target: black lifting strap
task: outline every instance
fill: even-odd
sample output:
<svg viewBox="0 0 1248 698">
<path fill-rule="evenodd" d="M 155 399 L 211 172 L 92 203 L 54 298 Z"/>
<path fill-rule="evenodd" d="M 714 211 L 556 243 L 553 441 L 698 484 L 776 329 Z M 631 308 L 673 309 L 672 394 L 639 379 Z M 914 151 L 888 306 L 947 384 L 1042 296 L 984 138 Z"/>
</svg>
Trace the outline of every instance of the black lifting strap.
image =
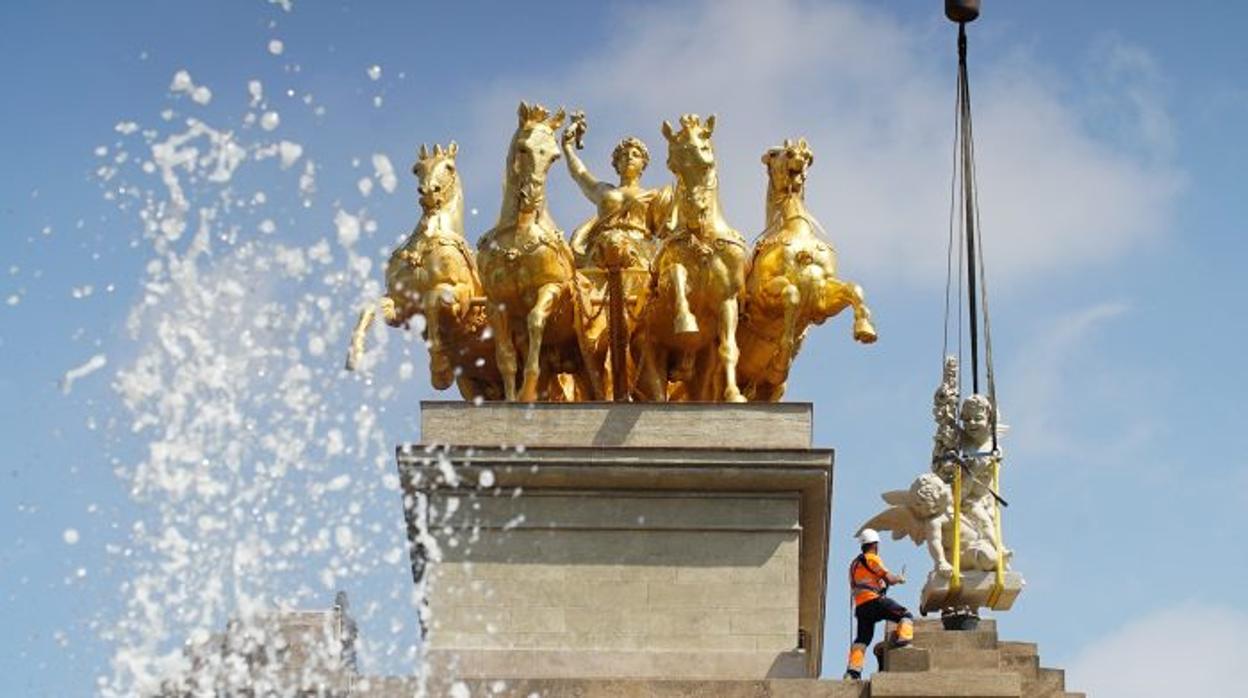
<svg viewBox="0 0 1248 698">
<path fill-rule="evenodd" d="M 967 279 L 972 386 L 973 393 L 979 394 L 979 319 L 977 303 L 982 301 L 987 386 L 990 405 L 990 423 L 993 457 L 998 455 L 998 412 L 987 297 L 987 286 L 984 272 L 982 240 L 977 243 L 975 235 L 979 220 L 975 173 L 973 129 L 967 63 L 967 39 L 965 22 L 959 22 L 958 49 L 958 124 L 961 149 L 966 245 Z M 1009 504 L 989 487 L 994 498 L 1005 507 Z"/>
<path fill-rule="evenodd" d="M 959 122 L 961 146 L 963 191 L 966 235 L 968 299 L 972 389 L 973 393 L 979 393 L 977 287 L 975 229 L 975 191 L 971 111 L 967 65 L 967 40 L 964 21 L 959 24 L 958 49 L 959 64 L 958 81 Z"/>
</svg>

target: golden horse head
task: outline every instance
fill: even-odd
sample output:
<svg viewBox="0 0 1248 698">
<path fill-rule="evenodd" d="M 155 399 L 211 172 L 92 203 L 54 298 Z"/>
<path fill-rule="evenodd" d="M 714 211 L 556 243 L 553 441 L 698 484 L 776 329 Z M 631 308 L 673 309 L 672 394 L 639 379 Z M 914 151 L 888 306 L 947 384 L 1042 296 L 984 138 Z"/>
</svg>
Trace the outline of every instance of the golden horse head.
<svg viewBox="0 0 1248 698">
<path fill-rule="evenodd" d="M 560 148 L 555 133 L 565 120 L 565 111 L 561 108 L 552 115 L 546 108 L 539 104 L 530 105 L 522 100 L 518 109 L 518 127 L 509 146 L 506 165 L 508 189 L 517 199 L 512 202 L 505 202 L 505 206 L 514 205 L 517 212 L 530 213 L 543 209 L 545 202 L 545 183 L 547 173 L 551 166 L 560 156 Z"/>
<path fill-rule="evenodd" d="M 669 145 L 667 163 L 668 168 L 683 181 L 691 181 L 714 169 L 715 159 L 711 138 L 714 129 L 716 116 L 712 115 L 703 123 L 697 114 L 685 114 L 680 119 L 681 128 L 676 132 L 668 121 L 664 120 L 661 130 Z"/>
<path fill-rule="evenodd" d="M 763 154 L 762 161 L 768 170 L 769 192 L 773 194 L 803 194 L 808 170 L 813 164 L 814 156 L 805 138 L 801 138 L 796 141 L 787 138 L 781 146 L 771 148 Z"/>
<path fill-rule="evenodd" d="M 420 204 L 424 212 L 428 214 L 439 211 L 448 205 L 460 190 L 459 178 L 456 170 L 455 159 L 458 152 L 458 145 L 453 141 L 445 148 L 436 143 L 431 151 L 427 145 L 421 144 L 418 153 L 418 159 L 411 169 L 419 181 L 418 190 Z"/>
</svg>

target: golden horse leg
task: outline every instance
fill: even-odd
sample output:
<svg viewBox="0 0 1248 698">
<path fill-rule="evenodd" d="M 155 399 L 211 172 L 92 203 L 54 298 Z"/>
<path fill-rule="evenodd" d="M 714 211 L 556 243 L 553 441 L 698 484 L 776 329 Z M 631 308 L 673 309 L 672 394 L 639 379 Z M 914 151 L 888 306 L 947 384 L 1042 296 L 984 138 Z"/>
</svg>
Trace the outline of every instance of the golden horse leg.
<svg viewBox="0 0 1248 698">
<path fill-rule="evenodd" d="M 739 355 L 736 339 L 738 320 L 738 300 L 734 297 L 722 302 L 720 314 L 719 341 L 719 352 L 724 371 L 725 387 L 722 399 L 729 402 L 745 402 L 746 398 L 742 394 L 737 386 L 736 371 Z"/>
<path fill-rule="evenodd" d="M 643 334 L 634 338 L 636 350 L 640 354 L 641 359 L 636 380 L 636 388 L 643 400 L 659 402 L 667 401 L 666 380 L 666 372 L 667 354 L 658 347 Z"/>
<path fill-rule="evenodd" d="M 583 393 L 593 400 L 601 400 L 610 399 L 608 392 L 610 385 L 609 379 L 608 350 L 603 328 L 594 324 L 601 321 L 601 315 L 595 320 L 591 320 L 587 311 L 588 298 L 572 298 L 576 330 L 577 342 L 583 368 L 583 375 L 577 378 L 588 380 L 588 392 Z M 573 283 L 570 293 L 579 294 L 583 291 Z"/>
<path fill-rule="evenodd" d="M 696 318 L 690 311 L 688 297 L 688 272 L 684 265 L 679 263 L 673 263 L 669 271 L 670 275 L 669 279 L 671 286 L 675 315 L 673 332 L 678 335 L 683 334 L 696 334 L 699 330 Z"/>
<path fill-rule="evenodd" d="M 513 344 L 509 326 L 509 321 L 505 309 L 496 304 L 491 303 L 488 307 L 488 317 L 491 330 L 494 336 L 496 361 L 503 380 L 504 396 L 507 401 L 515 401 L 517 397 L 516 393 L 515 380 L 517 369 L 517 357 L 516 350 Z"/>
<path fill-rule="evenodd" d="M 447 311 L 454 313 L 453 289 L 449 284 L 439 284 L 427 291 L 421 299 L 426 322 L 426 335 L 430 357 L 430 366 L 431 382 L 436 389 L 441 390 L 448 388 L 454 381 L 454 373 L 451 360 L 443 346 L 441 335 L 442 312 Z"/>
<path fill-rule="evenodd" d="M 345 369 L 352 372 L 356 369 L 365 350 L 365 339 L 368 331 L 372 324 L 376 311 L 375 304 L 369 304 L 360 314 L 351 336 L 351 340 L 345 364 Z"/>
<path fill-rule="evenodd" d="M 462 397 L 466 401 L 471 402 L 479 396 L 483 399 L 486 397 L 478 390 L 475 381 L 462 373 L 454 379 Z"/>
<path fill-rule="evenodd" d="M 377 303 L 371 304 L 361 312 L 351 336 L 351 342 L 345 366 L 346 370 L 355 371 L 364 352 L 366 335 L 374 320 L 378 305 L 382 312 L 383 320 L 388 324 L 393 325 L 398 317 L 394 301 L 388 296 L 383 295 Z"/>
<path fill-rule="evenodd" d="M 879 337 L 871 320 L 871 313 L 865 302 L 863 290 L 858 284 L 828 278 L 825 284 L 821 307 L 829 317 L 838 313 L 846 307 L 852 307 L 854 314 L 853 336 L 855 340 L 865 344 L 873 343 Z"/>
<path fill-rule="evenodd" d="M 553 309 L 555 301 L 564 289 L 564 285 L 559 283 L 549 283 L 540 287 L 537 291 L 534 303 L 527 317 L 528 346 L 525 358 L 524 381 L 519 397 L 521 401 L 531 402 L 537 400 L 539 378 L 541 373 L 541 350 L 546 323 Z"/>
<path fill-rule="evenodd" d="M 772 369 L 781 375 L 780 381 L 783 381 L 789 370 L 794 358 L 794 349 L 796 342 L 796 326 L 802 300 L 800 288 L 796 285 L 788 283 L 786 278 L 784 287 L 781 293 L 781 299 L 783 303 L 783 329 L 777 350 L 774 356 Z"/>
</svg>

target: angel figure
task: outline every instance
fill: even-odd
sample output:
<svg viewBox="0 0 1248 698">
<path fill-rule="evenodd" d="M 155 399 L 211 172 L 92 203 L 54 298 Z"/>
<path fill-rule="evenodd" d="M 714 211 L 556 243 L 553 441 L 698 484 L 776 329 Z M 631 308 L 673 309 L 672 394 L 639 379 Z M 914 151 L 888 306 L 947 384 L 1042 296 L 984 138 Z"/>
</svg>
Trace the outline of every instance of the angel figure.
<svg viewBox="0 0 1248 698">
<path fill-rule="evenodd" d="M 946 527 L 952 520 L 952 496 L 949 486 L 935 474 L 925 473 L 918 476 L 908 490 L 888 491 L 881 496 L 891 507 L 867 521 L 858 531 L 867 528 L 891 531 L 894 541 L 908 536 L 916 545 L 926 544 L 936 570 L 941 575 L 951 575 L 952 567 L 948 560 L 951 552 L 945 550 Z"/>
<path fill-rule="evenodd" d="M 871 528 L 881 531 L 891 531 L 893 540 L 909 537 L 916 545 L 925 544 L 933 561 L 935 574 L 944 577 L 951 575 L 953 568 L 949 561 L 953 554 L 953 514 L 951 489 L 941 478 L 932 473 L 925 473 L 918 476 L 908 490 L 889 491 L 881 496 L 891 507 L 868 520 L 859 530 Z M 960 535 L 962 570 L 990 571 L 996 568 L 997 552 L 991 533 L 980 531 L 963 511 Z M 1010 551 L 1005 552 L 1008 565 Z"/>
<path fill-rule="evenodd" d="M 934 438 L 931 470 L 947 483 L 952 483 L 956 469 L 963 468 L 961 507 L 962 514 L 978 536 L 991 541 L 994 537 L 994 519 L 996 503 L 992 491 L 992 473 L 994 465 L 1000 461 L 1001 453 L 993 434 L 993 405 L 988 397 L 975 393 L 958 405 L 958 363 L 956 357 L 945 357 L 941 383 L 933 397 L 933 416 L 936 426 Z M 997 425 L 998 434 L 1006 427 Z"/>
<path fill-rule="evenodd" d="M 992 474 L 994 463 L 1001 459 L 1000 449 L 994 449 L 991 400 L 982 395 L 974 394 L 963 401 L 960 412 L 961 422 L 960 456 L 964 471 L 962 491 L 962 513 L 976 532 L 989 540 L 993 537 L 995 509 L 997 505 L 992 492 Z"/>
</svg>

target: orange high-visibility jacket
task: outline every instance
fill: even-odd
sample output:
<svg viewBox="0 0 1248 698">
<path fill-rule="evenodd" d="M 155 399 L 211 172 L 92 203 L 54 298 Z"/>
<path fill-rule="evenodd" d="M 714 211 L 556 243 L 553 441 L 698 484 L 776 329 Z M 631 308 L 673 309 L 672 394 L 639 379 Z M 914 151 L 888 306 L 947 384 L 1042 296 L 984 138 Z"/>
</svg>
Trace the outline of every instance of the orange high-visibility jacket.
<svg viewBox="0 0 1248 698">
<path fill-rule="evenodd" d="M 849 572 L 851 590 L 855 607 L 877 598 L 884 594 L 888 585 L 887 580 L 890 574 L 879 555 L 874 553 L 864 553 L 855 558 L 851 564 Z"/>
</svg>

